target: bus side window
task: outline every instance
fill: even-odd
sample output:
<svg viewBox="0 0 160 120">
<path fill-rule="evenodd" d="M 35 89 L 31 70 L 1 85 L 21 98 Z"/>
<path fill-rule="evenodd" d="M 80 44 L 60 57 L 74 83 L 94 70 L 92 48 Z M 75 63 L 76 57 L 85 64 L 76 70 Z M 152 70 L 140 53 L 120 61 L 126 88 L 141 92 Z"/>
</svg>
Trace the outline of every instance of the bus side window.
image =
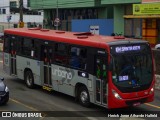
<svg viewBox="0 0 160 120">
<path fill-rule="evenodd" d="M 17 50 L 18 46 L 17 45 L 17 41 L 18 37 L 16 36 L 10 36 L 9 40 L 10 38 L 10 49 L 12 54 L 17 54 Z"/>
<path fill-rule="evenodd" d="M 69 64 L 70 66 L 75 68 L 86 69 L 86 55 L 87 57 L 86 53 L 87 55 L 87 50 L 84 48 L 75 47 L 71 47 L 70 52 L 70 57 Z"/>
<path fill-rule="evenodd" d="M 70 66 L 76 68 L 80 68 L 80 59 L 78 55 L 79 49 L 80 48 L 72 47 L 70 53 L 71 51 L 71 56 L 69 62 Z"/>
<path fill-rule="evenodd" d="M 67 51 L 68 53 L 67 49 L 67 45 L 65 44 L 57 43 L 55 44 L 55 48 L 54 61 L 56 63 L 66 65 L 68 64 L 68 56 Z"/>
<path fill-rule="evenodd" d="M 80 50 L 80 55 L 81 65 L 81 69 L 86 69 L 87 65 L 86 63 L 87 63 L 86 59 L 87 61 L 87 49 L 84 49 L 84 48 Z"/>
<path fill-rule="evenodd" d="M 40 59 L 40 49 L 39 45 L 40 47 L 40 42 L 39 41 L 41 40 L 33 39 L 35 40 L 31 40 L 35 42 L 34 43 L 32 50 L 34 51 L 34 58 L 39 59 Z"/>
<path fill-rule="evenodd" d="M 9 36 L 7 35 L 5 35 L 4 40 L 4 52 L 9 52 L 10 46 Z"/>
<path fill-rule="evenodd" d="M 20 55 L 21 53 L 21 37 L 19 35 L 17 38 L 17 45 L 16 43 L 17 49 L 17 55 Z"/>
<path fill-rule="evenodd" d="M 31 41 L 31 57 L 34 57 L 35 59 L 35 43 L 33 39 Z"/>
<path fill-rule="evenodd" d="M 48 58 L 47 53 L 47 49 L 45 47 L 43 50 L 44 55 L 43 53 L 44 57 L 43 55 L 44 59 L 44 61 L 47 62 L 48 61 L 47 58 Z"/>
<path fill-rule="evenodd" d="M 29 57 L 34 57 L 35 52 L 34 49 L 34 40 L 33 40 L 29 38 L 21 38 L 22 40 L 22 45 L 21 43 L 22 47 L 22 54 Z"/>
</svg>

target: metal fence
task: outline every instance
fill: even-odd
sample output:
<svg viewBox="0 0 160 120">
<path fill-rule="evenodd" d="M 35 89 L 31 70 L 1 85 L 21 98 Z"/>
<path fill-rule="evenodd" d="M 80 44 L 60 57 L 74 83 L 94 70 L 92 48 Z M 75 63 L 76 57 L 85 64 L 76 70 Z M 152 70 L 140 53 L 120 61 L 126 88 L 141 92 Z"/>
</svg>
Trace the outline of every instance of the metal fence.
<svg viewBox="0 0 160 120">
<path fill-rule="evenodd" d="M 67 31 L 71 31 L 71 21 L 64 20 L 60 22 L 58 26 L 58 31 L 59 30 Z M 43 28 L 48 29 L 52 29 L 56 30 L 57 28 L 57 26 L 54 25 L 54 22 L 51 22 L 47 23 L 43 23 Z"/>
</svg>

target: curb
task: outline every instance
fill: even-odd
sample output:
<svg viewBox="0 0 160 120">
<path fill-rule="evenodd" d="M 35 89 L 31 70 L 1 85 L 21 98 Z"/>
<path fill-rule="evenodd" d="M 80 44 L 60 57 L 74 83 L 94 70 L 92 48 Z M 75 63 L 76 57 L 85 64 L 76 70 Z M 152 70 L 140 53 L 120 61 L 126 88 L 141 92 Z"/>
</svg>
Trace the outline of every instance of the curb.
<svg viewBox="0 0 160 120">
<path fill-rule="evenodd" d="M 160 79 L 160 75 L 155 74 L 156 79 Z"/>
<path fill-rule="evenodd" d="M 160 75 L 155 75 L 156 82 L 155 83 L 155 89 L 160 90 Z"/>
<path fill-rule="evenodd" d="M 0 51 L 3 51 L 3 43 L 0 43 Z"/>
</svg>

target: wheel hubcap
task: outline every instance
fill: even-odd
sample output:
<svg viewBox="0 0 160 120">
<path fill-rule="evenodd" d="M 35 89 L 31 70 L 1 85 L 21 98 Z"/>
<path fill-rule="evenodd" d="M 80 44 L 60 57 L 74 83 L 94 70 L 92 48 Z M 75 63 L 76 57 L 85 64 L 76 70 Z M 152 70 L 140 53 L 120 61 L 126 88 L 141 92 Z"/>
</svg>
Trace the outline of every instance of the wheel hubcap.
<svg viewBox="0 0 160 120">
<path fill-rule="evenodd" d="M 31 85 L 32 79 L 30 73 L 27 77 L 27 84 L 30 85 Z"/>
<path fill-rule="evenodd" d="M 88 99 L 88 95 L 86 91 L 82 91 L 84 92 L 81 92 L 80 97 L 81 100 L 84 104 Z"/>
</svg>

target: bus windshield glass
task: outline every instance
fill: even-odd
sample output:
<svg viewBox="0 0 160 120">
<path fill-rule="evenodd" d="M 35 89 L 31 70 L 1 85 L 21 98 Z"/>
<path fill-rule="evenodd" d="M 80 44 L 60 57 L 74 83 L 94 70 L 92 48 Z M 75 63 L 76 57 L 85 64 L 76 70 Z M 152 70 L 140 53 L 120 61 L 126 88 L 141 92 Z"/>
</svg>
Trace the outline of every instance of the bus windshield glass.
<svg viewBox="0 0 160 120">
<path fill-rule="evenodd" d="M 148 89 L 151 84 L 153 76 L 152 60 L 151 51 L 149 45 L 145 43 L 146 44 L 139 44 L 127 45 L 123 45 L 111 46 L 111 53 L 113 61 L 113 68 L 112 79 L 115 86 L 117 86 L 117 88 L 123 92 L 127 93 L 128 92 L 135 92 L 141 90 Z"/>
</svg>

